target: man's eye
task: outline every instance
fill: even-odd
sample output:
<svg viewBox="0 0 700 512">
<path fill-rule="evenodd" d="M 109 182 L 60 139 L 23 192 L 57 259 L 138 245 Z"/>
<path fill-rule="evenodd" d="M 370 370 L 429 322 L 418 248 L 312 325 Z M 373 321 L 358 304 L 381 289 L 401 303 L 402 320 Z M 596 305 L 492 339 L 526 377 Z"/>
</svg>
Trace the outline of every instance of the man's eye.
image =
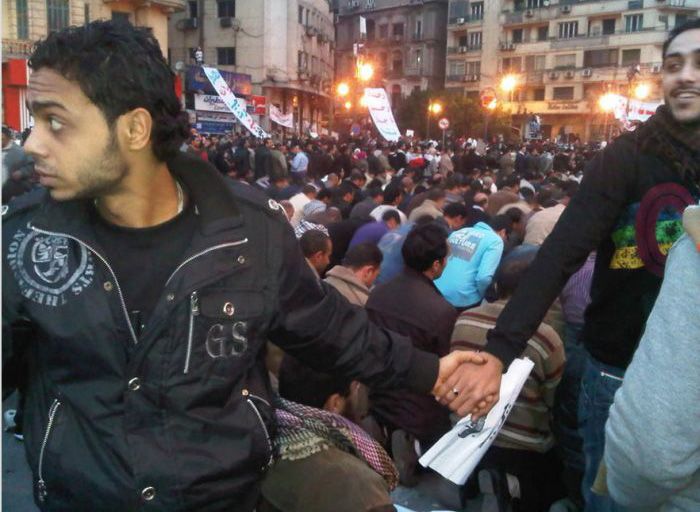
<svg viewBox="0 0 700 512">
<path fill-rule="evenodd" d="M 676 61 L 672 61 L 670 62 L 666 62 L 664 66 L 665 71 L 669 72 L 673 72 L 678 70 L 682 67 L 681 66 L 680 62 Z"/>
<path fill-rule="evenodd" d="M 51 130 L 54 131 L 58 131 L 62 129 L 63 125 L 64 124 L 54 118 L 50 118 L 49 121 L 49 125 Z"/>
</svg>

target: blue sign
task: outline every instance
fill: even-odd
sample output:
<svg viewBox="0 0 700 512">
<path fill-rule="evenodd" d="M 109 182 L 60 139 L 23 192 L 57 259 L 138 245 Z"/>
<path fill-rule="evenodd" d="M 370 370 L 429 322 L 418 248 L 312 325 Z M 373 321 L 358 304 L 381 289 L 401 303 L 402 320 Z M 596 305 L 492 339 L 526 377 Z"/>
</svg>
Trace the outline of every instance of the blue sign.
<svg viewBox="0 0 700 512">
<path fill-rule="evenodd" d="M 230 133 L 233 131 L 235 123 L 221 122 L 205 121 L 199 122 L 199 121 L 193 125 L 199 133 L 220 134 Z"/>
<path fill-rule="evenodd" d="M 186 92 L 200 92 L 207 94 L 216 95 L 217 93 L 213 86 L 200 66 L 188 66 L 186 73 Z M 218 70 L 234 94 L 238 96 L 249 96 L 252 92 L 252 77 L 248 74 L 235 73 L 222 70 Z"/>
</svg>

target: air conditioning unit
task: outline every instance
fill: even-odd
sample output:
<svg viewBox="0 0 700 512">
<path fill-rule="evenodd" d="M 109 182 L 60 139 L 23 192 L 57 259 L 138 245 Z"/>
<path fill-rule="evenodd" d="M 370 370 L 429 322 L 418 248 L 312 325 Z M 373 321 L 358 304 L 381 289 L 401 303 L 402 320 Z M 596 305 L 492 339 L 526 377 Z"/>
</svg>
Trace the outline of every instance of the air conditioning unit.
<svg viewBox="0 0 700 512">
<path fill-rule="evenodd" d="M 660 64 L 653 64 L 650 69 L 651 73 L 656 74 L 657 74 L 661 73 L 662 69 L 662 65 Z"/>
<path fill-rule="evenodd" d="M 477 74 L 473 74 L 471 75 L 466 75 L 465 77 L 465 81 L 470 82 L 475 82 L 479 80 L 479 75 Z"/>
<path fill-rule="evenodd" d="M 466 46 L 461 46 L 458 48 L 458 52 L 461 53 L 466 53 L 468 51 L 468 47 Z"/>
<path fill-rule="evenodd" d="M 232 28 L 235 30 L 240 30 L 240 20 L 236 18 L 232 17 L 223 17 L 218 19 L 222 28 Z"/>
<path fill-rule="evenodd" d="M 533 17 L 534 15 L 534 11 L 531 9 L 527 9 L 525 12 L 525 16 L 528 17 Z"/>
<path fill-rule="evenodd" d="M 588 68 L 587 68 L 582 71 L 582 76 L 586 78 L 588 78 L 592 76 L 592 69 Z"/>
<path fill-rule="evenodd" d="M 600 36 L 601 34 L 601 27 L 597 26 L 597 27 L 592 28 L 591 32 L 591 36 Z"/>
<path fill-rule="evenodd" d="M 562 13 L 567 14 L 571 12 L 571 6 L 569 5 L 562 5 L 561 7 L 561 11 Z"/>
<path fill-rule="evenodd" d="M 503 42 L 500 45 L 500 49 L 503 51 L 511 51 L 515 49 L 515 45 L 513 43 L 509 43 Z"/>
<path fill-rule="evenodd" d="M 555 71 L 553 71 L 549 73 L 549 77 L 551 80 L 555 80 L 558 79 L 559 75 L 559 73 Z"/>
<path fill-rule="evenodd" d="M 457 18 L 457 24 L 462 25 L 466 23 L 466 19 L 462 17 L 463 18 Z"/>
<path fill-rule="evenodd" d="M 575 76 L 575 72 L 571 70 L 565 72 L 565 78 L 569 79 L 573 79 Z"/>
<path fill-rule="evenodd" d="M 180 26 L 181 30 L 187 30 L 196 29 L 198 26 L 198 19 L 196 18 L 185 18 L 187 19 L 180 20 Z"/>
</svg>

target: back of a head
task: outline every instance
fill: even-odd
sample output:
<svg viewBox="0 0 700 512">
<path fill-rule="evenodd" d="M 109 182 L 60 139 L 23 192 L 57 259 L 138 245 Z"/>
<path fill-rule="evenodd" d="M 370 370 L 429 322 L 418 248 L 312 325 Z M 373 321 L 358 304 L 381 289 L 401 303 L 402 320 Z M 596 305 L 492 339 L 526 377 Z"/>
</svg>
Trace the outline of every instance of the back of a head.
<svg viewBox="0 0 700 512">
<path fill-rule="evenodd" d="M 82 26 L 72 26 L 50 34 L 36 46 L 28 64 L 34 72 L 42 68 L 51 69 L 70 81 L 76 82 L 89 100 L 99 108 L 110 126 L 122 115 L 138 108 L 146 109 L 152 118 L 151 139 L 152 150 L 157 160 L 164 161 L 176 155 L 181 145 L 189 136 L 189 120 L 175 92 L 175 76 L 162 54 L 159 44 L 148 27 L 136 27 L 128 23 L 109 21 L 94 21 Z"/>
<path fill-rule="evenodd" d="M 302 251 L 302 252 L 307 259 L 319 252 L 325 252 L 328 247 L 328 242 L 330 239 L 326 234 L 319 230 L 312 229 L 303 233 L 299 241 Z"/>
<path fill-rule="evenodd" d="M 383 254 L 376 244 L 368 242 L 355 245 L 348 250 L 342 261 L 342 265 L 355 270 L 367 266 L 379 267 L 383 259 Z"/>
<path fill-rule="evenodd" d="M 402 255 L 406 266 L 418 272 L 423 272 L 431 267 L 434 261 L 441 260 L 447 256 L 448 249 L 447 242 L 448 235 L 444 228 L 433 223 L 426 223 L 428 224 L 417 225 L 410 231 L 405 240 L 402 249 Z"/>
<path fill-rule="evenodd" d="M 469 214 L 466 205 L 462 203 L 451 203 L 446 205 L 443 211 L 443 216 L 451 218 L 462 217 L 467 218 Z"/>
<path fill-rule="evenodd" d="M 493 217 L 488 220 L 488 224 L 494 231 L 498 232 L 504 229 L 508 235 L 512 229 L 512 222 L 513 222 L 509 216 L 504 214 L 500 214 Z"/>
<path fill-rule="evenodd" d="M 387 222 L 391 220 L 393 220 L 397 225 L 401 223 L 401 219 L 399 214 L 397 210 L 393 209 L 388 209 L 382 213 L 382 221 L 386 223 Z"/>
<path fill-rule="evenodd" d="M 504 257 L 499 266 L 495 276 L 494 280 L 499 298 L 506 298 L 510 296 L 514 293 L 526 271 L 534 260 L 539 249 L 539 246 L 529 245 L 524 245 L 518 247 Z"/>
<path fill-rule="evenodd" d="M 321 373 L 307 367 L 291 356 L 285 355 L 282 361 L 279 373 L 279 393 L 283 398 L 322 410 L 329 396 L 337 393 L 343 396 L 348 396 L 350 392 L 350 386 L 351 380 L 343 378 L 336 371 L 332 374 Z"/>
<path fill-rule="evenodd" d="M 438 201 L 445 198 L 446 194 L 445 190 L 441 187 L 435 187 L 428 190 L 427 193 L 426 199 L 433 201 Z"/>
</svg>

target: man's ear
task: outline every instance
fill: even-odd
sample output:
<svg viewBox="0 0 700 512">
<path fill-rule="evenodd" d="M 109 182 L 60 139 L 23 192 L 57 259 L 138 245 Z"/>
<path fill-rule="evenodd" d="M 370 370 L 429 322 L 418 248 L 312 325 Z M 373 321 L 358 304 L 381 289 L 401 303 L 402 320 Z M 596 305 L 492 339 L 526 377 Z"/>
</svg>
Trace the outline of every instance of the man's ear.
<svg viewBox="0 0 700 512">
<path fill-rule="evenodd" d="M 141 151 L 147 147 L 151 141 L 151 133 L 153 122 L 151 115 L 145 108 L 137 108 L 126 113 L 119 117 L 117 124 L 117 129 L 122 143 L 122 147 L 129 151 Z"/>
<path fill-rule="evenodd" d="M 338 393 L 335 393 L 328 397 L 324 405 L 324 410 L 341 415 L 342 415 L 345 410 L 345 398 Z"/>
</svg>

